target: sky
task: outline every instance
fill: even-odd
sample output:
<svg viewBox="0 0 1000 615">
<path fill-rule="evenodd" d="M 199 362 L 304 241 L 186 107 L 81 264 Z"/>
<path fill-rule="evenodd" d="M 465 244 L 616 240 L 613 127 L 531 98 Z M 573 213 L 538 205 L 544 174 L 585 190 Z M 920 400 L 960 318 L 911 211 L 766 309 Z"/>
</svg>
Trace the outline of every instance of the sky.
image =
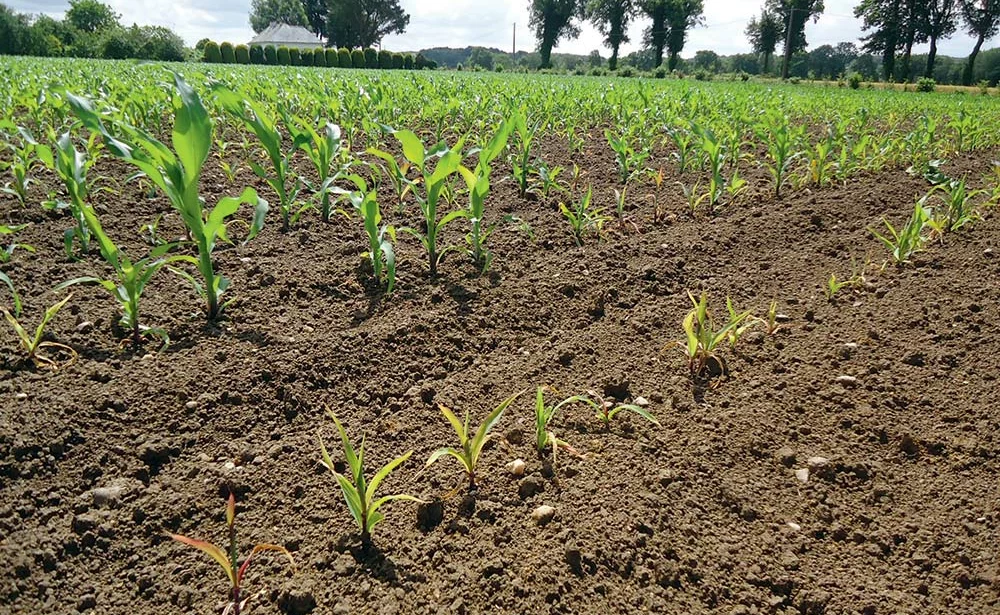
<svg viewBox="0 0 1000 615">
<path fill-rule="evenodd" d="M 387 37 L 382 41 L 385 48 L 400 51 L 411 51 L 440 46 L 454 47 L 481 46 L 511 50 L 513 29 L 516 23 L 517 50 L 534 50 L 535 42 L 528 26 L 528 0 L 400 0 L 400 4 L 412 17 L 406 33 Z M 191 46 L 201 38 L 238 43 L 248 42 L 253 34 L 248 22 L 250 0 L 104 0 L 120 13 L 124 24 L 159 25 L 171 28 Z M 682 56 L 691 58 L 697 50 L 710 49 L 724 55 L 750 52 L 744 32 L 746 23 L 760 11 L 763 0 L 705 0 L 705 26 L 692 30 Z M 853 7 L 859 0 L 826 0 L 826 10 L 817 23 L 810 22 L 805 29 L 809 48 L 846 41 L 856 42 L 862 34 L 860 21 L 853 17 Z M 611 52 L 602 46 L 602 37 L 591 25 L 585 24 L 578 38 L 560 42 L 555 51 L 582 54 L 598 49 L 606 58 Z M 18 12 L 43 13 L 59 18 L 68 7 L 68 0 L 0 0 Z M 948 40 L 939 42 L 939 54 L 966 57 L 975 41 L 960 30 Z M 622 55 L 639 49 L 646 22 L 639 20 L 628 30 L 632 42 L 623 46 Z M 916 47 L 915 54 L 926 51 L 927 45 Z"/>
</svg>

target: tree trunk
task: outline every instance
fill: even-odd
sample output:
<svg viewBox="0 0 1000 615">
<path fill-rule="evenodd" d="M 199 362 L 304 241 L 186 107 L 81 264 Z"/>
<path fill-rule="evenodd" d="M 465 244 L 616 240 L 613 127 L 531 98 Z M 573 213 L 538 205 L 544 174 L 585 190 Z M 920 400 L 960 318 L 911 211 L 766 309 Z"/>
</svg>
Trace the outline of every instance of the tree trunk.
<svg viewBox="0 0 1000 615">
<path fill-rule="evenodd" d="M 883 53 L 883 81 L 888 82 L 894 78 L 895 58 L 895 49 L 887 46 L 887 48 Z"/>
<path fill-rule="evenodd" d="M 981 33 L 972 52 L 968 58 L 967 64 L 963 72 L 962 83 L 966 86 L 972 86 L 973 74 L 975 62 L 984 41 L 984 37 Z"/>
<path fill-rule="evenodd" d="M 937 51 L 936 36 L 932 35 L 930 38 L 930 46 L 924 76 L 928 78 L 932 78 L 935 64 Z"/>
<path fill-rule="evenodd" d="M 543 37 L 539 50 L 541 61 L 540 68 L 543 69 L 551 67 L 550 59 L 553 46 L 553 42 L 547 37 Z"/>
<path fill-rule="evenodd" d="M 668 72 L 673 72 L 676 68 L 678 61 L 678 57 L 679 57 L 677 52 L 670 52 L 668 60 Z"/>
<path fill-rule="evenodd" d="M 913 37 L 910 37 L 907 42 L 902 60 L 901 77 L 900 81 L 907 83 L 910 81 L 912 49 L 913 43 Z"/>
<path fill-rule="evenodd" d="M 771 53 L 764 53 L 764 60 L 763 73 L 761 74 L 768 75 L 770 72 L 770 67 Z"/>
<path fill-rule="evenodd" d="M 790 44 L 786 43 L 783 55 L 782 78 L 783 80 L 787 80 L 789 76 L 790 64 L 792 54 Z"/>
<path fill-rule="evenodd" d="M 612 49 L 612 54 L 609 60 L 609 70 L 616 70 L 618 61 L 619 49 L 619 45 L 614 45 Z"/>
</svg>

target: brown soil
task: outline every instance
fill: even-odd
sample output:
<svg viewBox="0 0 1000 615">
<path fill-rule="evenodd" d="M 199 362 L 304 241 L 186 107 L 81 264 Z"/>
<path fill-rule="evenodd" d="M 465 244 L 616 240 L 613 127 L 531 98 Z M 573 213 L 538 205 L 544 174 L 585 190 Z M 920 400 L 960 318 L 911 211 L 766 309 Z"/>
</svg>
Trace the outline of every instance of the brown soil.
<svg viewBox="0 0 1000 615">
<path fill-rule="evenodd" d="M 36 371 L 19 360 L 11 331 L 3 333 L 0 382 L 0 611 L 16 613 L 218 613 L 225 594 L 224 576 L 210 559 L 165 537 L 165 530 L 223 542 L 224 498 L 232 487 L 238 496 L 241 545 L 273 541 L 293 551 L 298 570 L 292 575 L 277 557 L 262 557 L 246 581 L 256 613 L 984 613 L 1000 611 L 997 373 L 1000 350 L 1000 228 L 991 216 L 922 253 L 912 266 L 875 271 L 886 253 L 865 228 L 903 219 L 928 186 L 898 170 L 773 200 L 762 175 L 748 174 L 757 189 L 713 218 L 689 216 L 671 176 L 662 189 L 673 219 L 657 226 L 646 186 L 632 192 L 631 225 L 609 224 L 605 240 L 576 248 L 553 200 L 519 199 L 506 167 L 499 169 L 489 211 L 515 213 L 532 226 L 534 237 L 509 226 L 495 235 L 493 270 L 479 278 L 461 254 L 451 253 L 432 282 L 414 240 L 402 238 L 398 293 L 383 302 L 371 289 L 361 263 L 364 240 L 358 220 L 324 223 L 311 215 L 285 234 L 274 215 L 260 237 L 245 247 L 219 248 L 218 269 L 233 279 L 227 320 L 206 326 L 198 300 L 181 280 L 164 271 L 144 296 L 144 322 L 170 332 L 167 351 L 120 349 L 116 304 L 98 288 L 81 286 L 50 328 L 52 338 L 78 350 L 77 362 L 56 372 Z M 583 407 L 570 407 L 553 426 L 582 456 L 561 453 L 554 470 L 534 453 L 531 393 L 507 411 L 483 460 L 481 487 L 473 499 L 464 495 L 461 471 L 450 458 L 423 470 L 428 454 L 455 441 L 437 403 L 479 420 L 505 396 L 545 383 L 568 395 L 594 390 L 624 402 L 646 397 L 662 428 L 622 415 L 606 433 Z M 326 407 L 336 412 L 356 440 L 365 434 L 371 468 L 411 449 L 414 456 L 384 484 L 384 492 L 443 499 L 443 514 L 405 502 L 390 504 L 370 552 L 362 552 L 339 490 L 319 461 L 318 435 L 342 458 Z M 770 337 L 758 326 L 725 358 L 730 375 L 694 389 L 678 347 L 689 291 L 708 290 L 716 314 L 723 314 L 725 297 L 763 317 L 773 299 L 788 320 Z M 4 199 L 0 204 L 7 220 L 33 222 L 18 238 L 39 248 L 37 256 L 19 251 L 4 269 L 24 292 L 26 324 L 36 323 L 60 280 L 105 270 L 96 254 L 71 263 L 62 254 L 62 232 L 71 222 Z M 163 236 L 179 235 L 180 224 L 163 197 L 146 198 L 140 186 L 104 180 L 118 191 L 97 196 L 109 233 L 139 255 L 139 227 L 164 211 Z M 597 138 L 578 159 L 600 202 L 613 210 L 614 161 Z M 848 277 L 851 258 L 874 260 L 865 289 L 845 289 L 830 303 L 820 290 L 831 273 Z M 945 171 L 977 178 L 990 167 L 991 153 L 953 159 Z M 239 191 L 212 170 L 205 183 L 212 196 Z M 561 141 L 543 149 L 550 163 L 573 167 Z M 393 222 L 414 221 L 412 204 L 401 219 L 386 192 L 382 209 Z M 556 509 L 552 522 L 537 526 L 530 513 L 542 503 Z M 121 180 L 130 170 L 104 161 L 96 172 Z M 504 467 L 516 457 L 527 461 L 527 476 L 515 478 Z M 56 184 L 49 176 L 31 194 L 38 201 Z M 794 472 L 809 467 L 807 483 Z M 447 241 L 461 241 L 457 225 Z"/>
</svg>

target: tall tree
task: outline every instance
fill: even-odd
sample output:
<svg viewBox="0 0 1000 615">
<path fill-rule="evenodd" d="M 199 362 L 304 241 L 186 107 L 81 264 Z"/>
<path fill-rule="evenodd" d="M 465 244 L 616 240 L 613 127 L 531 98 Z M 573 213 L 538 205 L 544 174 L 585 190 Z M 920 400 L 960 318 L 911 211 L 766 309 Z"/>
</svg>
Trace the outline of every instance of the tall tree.
<svg viewBox="0 0 1000 615">
<path fill-rule="evenodd" d="M 259 33 L 275 22 L 298 26 L 308 27 L 309 23 L 301 0 L 251 0 L 251 11 L 249 17 L 250 24 L 255 33 Z"/>
<path fill-rule="evenodd" d="M 864 32 L 872 31 L 861 39 L 863 43 L 862 49 L 874 54 L 880 54 L 882 58 L 883 77 L 886 81 L 893 77 L 895 69 L 895 58 L 902 36 L 901 32 L 902 22 L 900 15 L 903 0 L 863 0 L 855 8 L 854 13 L 856 17 L 862 20 L 862 28 Z"/>
<path fill-rule="evenodd" d="M 976 43 L 968 59 L 962 77 L 963 85 L 972 85 L 973 72 L 976 59 L 984 42 L 997 34 L 1000 29 L 1000 0 L 961 0 L 961 10 L 967 33 L 976 38 Z"/>
<path fill-rule="evenodd" d="M 808 20 L 818 21 L 825 8 L 823 0 L 767 0 L 765 7 L 778 16 L 782 24 L 782 35 L 785 41 L 783 52 L 782 78 L 787 78 L 791 58 L 794 53 L 806 48 L 805 26 Z"/>
<path fill-rule="evenodd" d="M 114 12 L 112 7 L 97 0 L 70 0 L 70 6 L 65 15 L 65 19 L 77 29 L 83 32 L 92 33 L 102 31 L 119 25 L 120 15 Z"/>
<path fill-rule="evenodd" d="M 689 30 L 698 25 L 704 25 L 704 0 L 667 0 L 667 15 L 666 19 L 669 30 L 667 37 L 667 49 L 669 54 L 668 63 L 668 70 L 672 71 L 676 68 L 680 53 L 684 48 Z"/>
<path fill-rule="evenodd" d="M 903 0 L 900 8 L 901 32 L 900 46 L 903 52 L 900 70 L 896 81 L 909 82 L 911 78 L 911 65 L 912 51 L 914 44 L 927 42 L 927 6 L 928 0 Z"/>
<path fill-rule="evenodd" d="M 353 48 L 367 48 L 377 46 L 386 35 L 404 32 L 410 21 L 410 16 L 401 7 L 398 0 L 329 0 L 329 11 L 327 17 L 327 38 L 330 46 Z"/>
<path fill-rule="evenodd" d="M 587 17 L 604 37 L 604 43 L 613 51 L 609 62 L 609 69 L 616 70 L 620 46 L 624 43 L 628 43 L 627 29 L 629 24 L 635 16 L 636 8 L 633 0 L 589 0 L 586 6 Z"/>
<path fill-rule="evenodd" d="M 667 19 L 667 5 L 670 0 L 639 0 L 639 8 L 652 22 L 644 34 L 646 46 L 653 51 L 654 67 L 659 67 L 662 63 L 663 50 L 666 46 L 666 41 L 668 32 Z"/>
<path fill-rule="evenodd" d="M 761 13 L 760 18 L 755 17 L 748 23 L 745 33 L 755 53 L 763 55 L 764 60 L 763 73 L 766 74 L 770 72 L 770 61 L 781 35 L 782 27 L 780 20 L 776 14 L 765 9 Z"/>
<path fill-rule="evenodd" d="M 924 77 L 932 77 L 937 53 L 937 42 L 939 38 L 946 38 L 953 34 L 957 28 L 958 11 L 957 6 L 957 0 L 924 0 L 927 6 L 926 18 L 923 22 L 923 31 L 930 43 L 930 47 Z"/>
<path fill-rule="evenodd" d="M 551 68 L 551 52 L 559 40 L 565 38 L 576 38 L 580 32 L 580 27 L 572 21 L 584 16 L 584 3 L 580 0 L 531 0 L 529 24 L 534 31 L 538 44 L 538 49 L 541 60 L 540 68 Z"/>
<path fill-rule="evenodd" d="M 327 16 L 329 12 L 329 8 L 327 0 L 301 0 L 309 26 L 308 26 L 311 31 L 318 36 L 326 36 L 327 28 Z"/>
</svg>

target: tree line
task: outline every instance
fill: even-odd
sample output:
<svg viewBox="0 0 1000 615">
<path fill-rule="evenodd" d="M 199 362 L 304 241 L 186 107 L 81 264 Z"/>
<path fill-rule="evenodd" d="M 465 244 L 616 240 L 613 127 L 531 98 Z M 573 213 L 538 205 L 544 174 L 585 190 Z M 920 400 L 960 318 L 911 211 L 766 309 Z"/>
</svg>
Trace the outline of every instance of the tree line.
<svg viewBox="0 0 1000 615">
<path fill-rule="evenodd" d="M 0 55 L 65 56 L 92 58 L 123 59 L 130 58 L 169 61 L 184 61 L 189 55 L 180 36 L 167 28 L 156 26 L 124 26 L 120 21 L 121 16 L 109 6 L 97 0 L 70 0 L 64 19 L 59 20 L 43 15 L 34 16 L 16 12 L 4 4 L 0 4 Z"/>
</svg>

